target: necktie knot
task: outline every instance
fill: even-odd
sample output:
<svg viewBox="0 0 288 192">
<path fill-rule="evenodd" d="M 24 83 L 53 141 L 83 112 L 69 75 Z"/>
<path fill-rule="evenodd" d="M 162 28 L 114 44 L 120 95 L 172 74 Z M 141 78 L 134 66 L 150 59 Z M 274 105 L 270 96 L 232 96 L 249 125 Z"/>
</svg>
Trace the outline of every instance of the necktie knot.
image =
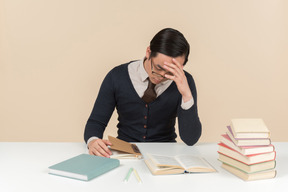
<svg viewBox="0 0 288 192">
<path fill-rule="evenodd" d="M 144 94 L 142 98 L 146 103 L 150 103 L 154 101 L 156 99 L 156 95 L 157 97 L 154 87 L 155 89 L 155 84 L 152 83 L 148 77 L 148 86 L 144 93 Z"/>
<path fill-rule="evenodd" d="M 148 87 L 148 88 L 153 89 L 154 89 L 156 85 L 154 84 L 149 80 Z"/>
</svg>

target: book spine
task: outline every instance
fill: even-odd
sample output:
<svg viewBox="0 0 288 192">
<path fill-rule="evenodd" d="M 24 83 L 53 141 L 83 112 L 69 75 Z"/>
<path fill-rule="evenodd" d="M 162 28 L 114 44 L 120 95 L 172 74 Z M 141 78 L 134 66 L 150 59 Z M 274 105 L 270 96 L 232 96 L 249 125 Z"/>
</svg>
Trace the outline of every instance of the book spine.
<svg viewBox="0 0 288 192">
<path fill-rule="evenodd" d="M 266 153 L 262 153 L 250 155 L 244 155 L 237 151 L 224 144 L 220 143 L 219 146 L 219 150 L 218 152 L 222 154 L 230 157 L 234 159 L 242 162 L 246 164 L 252 164 L 269 161 L 274 160 L 275 160 L 276 156 L 276 152 L 275 151 Z M 265 156 L 269 154 L 270 154 L 271 153 L 270 159 L 269 156 Z M 262 161 L 260 160 L 258 159 L 262 159 Z M 273 155 L 273 159 L 272 157 Z"/>
</svg>

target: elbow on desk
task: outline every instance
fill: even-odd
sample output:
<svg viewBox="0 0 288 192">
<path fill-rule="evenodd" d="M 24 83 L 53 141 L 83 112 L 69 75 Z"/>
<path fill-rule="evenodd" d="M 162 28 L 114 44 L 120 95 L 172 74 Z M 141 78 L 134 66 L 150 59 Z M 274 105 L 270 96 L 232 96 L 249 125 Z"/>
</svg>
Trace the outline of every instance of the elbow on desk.
<svg viewBox="0 0 288 192">
<path fill-rule="evenodd" d="M 197 139 L 182 139 L 182 140 L 185 144 L 189 146 L 194 146 L 192 145 L 196 144 L 200 137 Z"/>
<path fill-rule="evenodd" d="M 193 132 L 192 134 L 181 134 L 180 132 L 180 137 L 181 139 L 186 145 L 191 146 L 192 146 L 197 143 L 200 138 L 202 133 L 202 129 L 201 124 L 197 132 Z"/>
</svg>

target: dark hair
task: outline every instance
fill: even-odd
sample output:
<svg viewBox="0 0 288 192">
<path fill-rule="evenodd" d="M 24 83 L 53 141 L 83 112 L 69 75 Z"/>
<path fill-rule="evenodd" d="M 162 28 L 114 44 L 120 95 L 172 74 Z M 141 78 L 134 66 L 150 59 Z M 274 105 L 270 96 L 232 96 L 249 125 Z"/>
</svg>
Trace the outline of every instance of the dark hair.
<svg viewBox="0 0 288 192">
<path fill-rule="evenodd" d="M 184 65 L 187 63 L 190 50 L 190 46 L 189 44 L 182 33 L 174 29 L 170 28 L 165 28 L 158 32 L 153 38 L 150 42 L 150 46 L 151 52 L 150 58 L 152 57 L 156 57 L 158 52 L 171 57 L 176 57 L 185 55 L 185 58 Z"/>
</svg>

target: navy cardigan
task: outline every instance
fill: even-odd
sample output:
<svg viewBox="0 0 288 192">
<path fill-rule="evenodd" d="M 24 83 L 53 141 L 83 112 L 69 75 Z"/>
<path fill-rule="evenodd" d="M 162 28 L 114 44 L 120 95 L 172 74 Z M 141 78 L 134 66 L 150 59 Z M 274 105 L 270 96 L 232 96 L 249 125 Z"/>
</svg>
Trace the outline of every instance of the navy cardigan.
<svg viewBox="0 0 288 192">
<path fill-rule="evenodd" d="M 180 138 L 188 145 L 192 145 L 196 143 L 200 137 L 202 129 L 197 110 L 197 94 L 195 84 L 193 78 L 189 73 L 185 72 L 194 100 L 194 104 L 190 109 L 186 110 L 181 108 L 182 98 L 174 81 L 155 101 L 147 105 L 139 96 L 135 90 L 131 81 L 128 71 L 129 62 L 116 67 L 109 72 L 102 83 L 99 93 L 90 116 L 85 127 L 84 138 L 86 142 L 90 137 L 95 136 L 101 138 L 116 106 L 118 117 L 118 138 L 130 142 L 175 142 L 177 136 L 175 132 L 175 121 L 177 116 Z"/>
</svg>

